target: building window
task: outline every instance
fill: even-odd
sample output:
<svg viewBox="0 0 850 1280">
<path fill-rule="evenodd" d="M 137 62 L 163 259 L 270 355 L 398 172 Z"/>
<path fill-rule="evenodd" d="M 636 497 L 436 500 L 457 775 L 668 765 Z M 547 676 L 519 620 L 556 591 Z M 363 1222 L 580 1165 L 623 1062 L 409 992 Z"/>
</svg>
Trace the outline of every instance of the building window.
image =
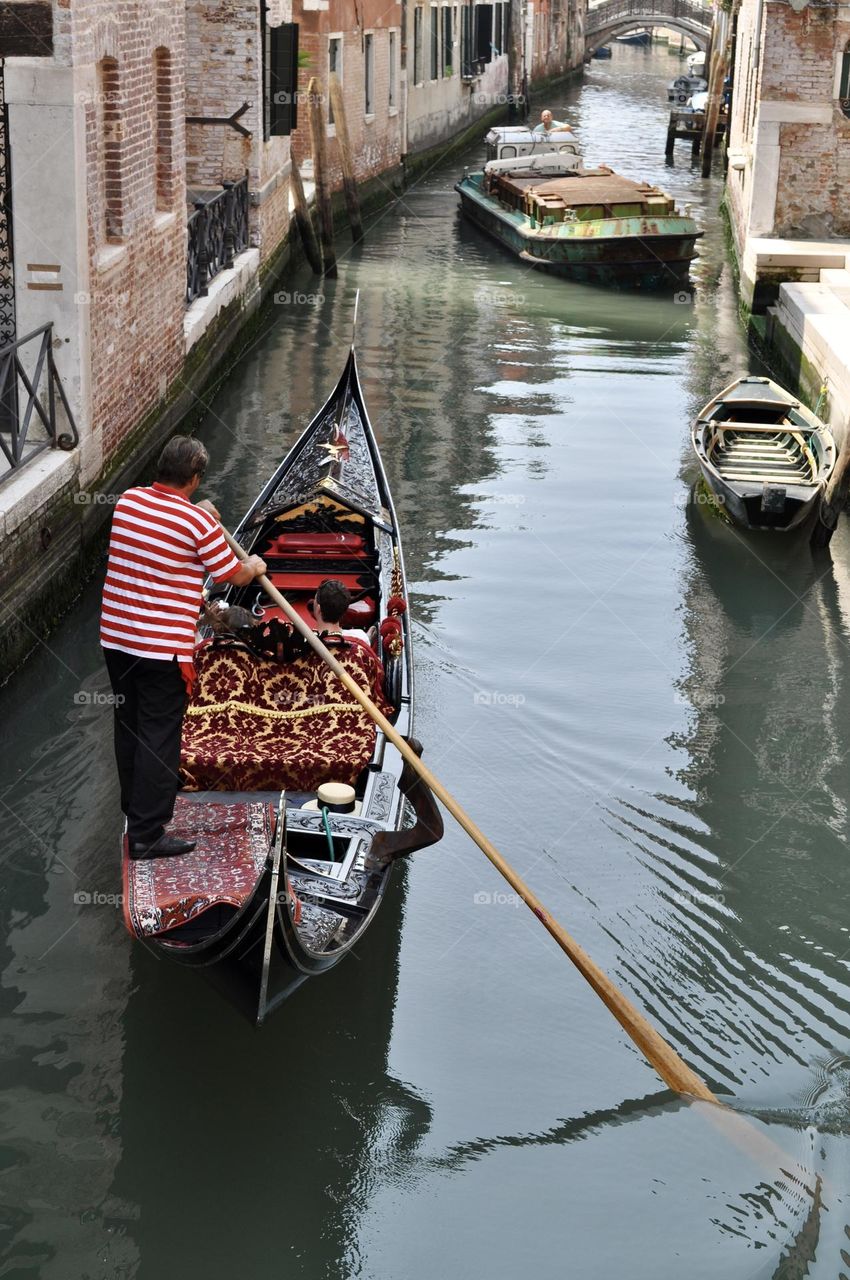
<svg viewBox="0 0 850 1280">
<path fill-rule="evenodd" d="M 419 4 L 414 11 L 414 84 L 421 84 L 423 80 L 423 7 Z"/>
<path fill-rule="evenodd" d="M 443 76 L 451 76 L 453 71 L 453 37 L 452 10 L 448 7 L 444 7 L 441 12 L 442 19 L 441 42 L 441 52 L 442 72 Z"/>
<path fill-rule="evenodd" d="M 438 24 L 439 12 L 437 6 L 433 5 L 430 8 L 430 80 L 436 80 L 439 76 L 439 22 Z"/>
<path fill-rule="evenodd" d="M 122 157 L 123 127 L 120 110 L 120 86 L 117 60 L 105 57 L 99 65 L 99 94 L 101 121 L 101 152 L 103 231 L 106 242 L 119 242 L 123 237 L 123 192 Z"/>
<path fill-rule="evenodd" d="M 365 114 L 369 116 L 374 114 L 374 38 L 372 34 L 366 34 L 364 40 L 364 77 L 365 99 Z"/>
<path fill-rule="evenodd" d="M 174 200 L 172 87 L 171 54 L 166 48 L 158 48 L 154 54 L 156 125 L 155 143 L 156 151 L 156 207 L 163 212 L 172 208 Z"/>
<path fill-rule="evenodd" d="M 341 37 L 330 37 L 328 41 L 328 76 L 335 74 L 342 85 L 343 75 L 343 46 Z M 334 119 L 332 105 L 329 96 L 328 101 L 328 123 L 333 125 Z"/>
<path fill-rule="evenodd" d="M 265 119 L 265 137 L 289 136 L 297 126 L 298 46 L 298 23 L 284 23 L 277 27 L 264 26 L 264 81 L 266 90 Z"/>
<path fill-rule="evenodd" d="M 494 56 L 498 56 L 503 52 L 502 43 L 502 6 L 500 2 L 494 6 L 493 50 Z"/>
<path fill-rule="evenodd" d="M 492 61 L 493 51 L 492 39 L 493 35 L 493 4 L 481 4 L 475 6 L 474 12 L 475 18 L 475 41 L 474 60 L 480 63 L 488 63 Z"/>
<path fill-rule="evenodd" d="M 388 56 L 389 61 L 388 74 L 388 105 L 391 110 L 397 107 L 397 32 L 392 29 L 389 33 Z"/>
<path fill-rule="evenodd" d="M 849 41 L 842 56 L 839 91 L 839 104 L 843 113 L 850 118 L 850 43 Z"/>
</svg>

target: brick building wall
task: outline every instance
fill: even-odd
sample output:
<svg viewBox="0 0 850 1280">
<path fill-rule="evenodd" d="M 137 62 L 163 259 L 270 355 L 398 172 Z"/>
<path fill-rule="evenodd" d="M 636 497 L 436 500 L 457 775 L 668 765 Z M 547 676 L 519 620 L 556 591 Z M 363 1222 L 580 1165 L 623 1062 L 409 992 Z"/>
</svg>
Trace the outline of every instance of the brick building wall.
<svg viewBox="0 0 850 1280">
<path fill-rule="evenodd" d="M 733 107 L 729 141 L 730 168 L 727 183 L 727 199 L 740 251 L 747 235 L 821 239 L 850 233 L 850 209 L 845 196 L 850 176 L 850 121 L 842 110 L 839 97 L 843 59 L 850 40 L 850 13 L 836 4 L 811 2 L 795 8 L 785 0 L 769 0 L 761 9 L 756 0 L 743 0 L 738 15 Z"/>
<path fill-rule="evenodd" d="M 584 57 L 584 6 L 565 0 L 537 0 L 532 12 L 533 30 L 531 37 L 532 58 L 529 73 L 531 82 L 559 76 L 582 64 Z"/>
<path fill-rule="evenodd" d="M 401 56 L 401 4 L 367 0 L 355 10 L 344 0 L 330 0 L 326 8 L 305 8 L 296 0 L 294 14 L 299 26 L 299 46 L 304 64 L 299 73 L 298 127 L 292 138 L 293 154 L 301 165 L 311 157 L 307 89 L 310 79 L 316 75 L 322 87 L 326 126 L 328 172 L 332 190 L 342 187 L 342 171 L 335 124 L 331 123 L 327 95 L 330 39 L 338 42 L 338 71 L 344 99 L 346 119 L 356 177 L 362 182 L 398 167 L 402 156 L 402 128 L 400 68 Z M 371 44 L 371 104 L 366 102 L 366 67 L 368 40 Z M 391 63 L 394 69 L 392 75 L 394 103 L 390 101 Z"/>
<path fill-rule="evenodd" d="M 89 321 L 92 433 L 102 433 L 103 457 L 108 459 L 133 427 L 162 399 L 182 363 L 185 279 L 184 68 L 185 59 L 183 5 L 177 0 L 87 0 L 72 9 L 72 55 L 83 105 L 88 225 L 89 283 L 74 299 Z M 155 63 L 156 50 L 167 51 L 167 72 L 161 66 Z"/>
<path fill-rule="evenodd" d="M 275 255 L 287 233 L 289 221 L 289 138 L 266 138 L 262 12 L 258 0 L 220 0 L 212 7 L 207 0 L 185 0 L 187 55 L 186 88 L 187 116 L 228 118 L 247 102 L 248 109 L 238 122 L 251 133 L 249 138 L 229 127 L 195 124 L 186 125 L 186 170 L 189 187 L 218 189 L 224 181 L 238 181 L 247 174 L 252 195 L 251 243 L 260 248 L 263 263 Z M 292 18 L 291 0 L 267 0 L 266 25 L 273 28 Z"/>
<path fill-rule="evenodd" d="M 850 39 L 850 11 L 845 7 L 810 3 L 798 13 L 789 5 L 777 5 L 766 33 L 762 92 L 765 97 L 824 108 L 822 119 L 801 122 L 785 121 L 780 126 L 780 160 L 774 232 L 780 236 L 809 236 L 820 239 L 835 234 L 850 234 L 850 203 L 847 199 L 849 172 L 850 121 L 839 106 L 836 70 Z"/>
</svg>

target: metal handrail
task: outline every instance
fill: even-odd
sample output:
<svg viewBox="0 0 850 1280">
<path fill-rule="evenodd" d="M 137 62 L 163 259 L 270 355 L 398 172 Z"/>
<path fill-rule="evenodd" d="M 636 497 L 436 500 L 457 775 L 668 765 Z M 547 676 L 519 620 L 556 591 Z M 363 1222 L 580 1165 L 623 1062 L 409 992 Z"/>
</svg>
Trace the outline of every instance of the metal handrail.
<svg viewBox="0 0 850 1280">
<path fill-rule="evenodd" d="M 186 303 L 188 307 L 198 297 L 208 296 L 208 282 L 221 272 L 232 267 L 236 255 L 248 247 L 249 235 L 249 196 L 248 175 L 238 182 L 224 182 L 222 191 L 209 200 L 195 201 L 194 212 L 187 220 L 187 280 Z"/>
<path fill-rule="evenodd" d="M 78 430 L 53 357 L 53 323 L 49 322 L 19 339 L 0 347 L 0 459 L 4 457 L 9 466 L 0 477 L 0 484 L 18 472 L 25 464 L 48 448 L 73 449 L 79 442 Z M 39 337 L 40 342 L 32 377 L 28 374 L 19 357 L 19 350 Z M 57 391 L 67 419 L 68 430 L 60 430 L 57 425 L 56 398 Z M 30 434 L 40 423 L 45 439 L 33 440 Z M 27 393 L 24 407 L 21 413 L 22 389 Z"/>
</svg>

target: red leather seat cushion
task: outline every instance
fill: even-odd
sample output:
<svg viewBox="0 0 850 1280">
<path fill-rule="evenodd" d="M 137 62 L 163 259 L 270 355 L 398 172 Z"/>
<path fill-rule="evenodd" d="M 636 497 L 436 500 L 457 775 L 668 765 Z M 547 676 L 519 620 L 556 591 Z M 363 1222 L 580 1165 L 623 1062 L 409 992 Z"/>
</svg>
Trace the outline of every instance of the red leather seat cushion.
<svg viewBox="0 0 850 1280">
<path fill-rule="evenodd" d="M 315 558 L 326 556 L 331 558 L 352 557 L 361 558 L 369 555 L 365 540 L 361 535 L 343 532 L 307 533 L 299 532 L 280 533 L 269 545 L 263 556 L 295 557 L 300 556 Z"/>
</svg>

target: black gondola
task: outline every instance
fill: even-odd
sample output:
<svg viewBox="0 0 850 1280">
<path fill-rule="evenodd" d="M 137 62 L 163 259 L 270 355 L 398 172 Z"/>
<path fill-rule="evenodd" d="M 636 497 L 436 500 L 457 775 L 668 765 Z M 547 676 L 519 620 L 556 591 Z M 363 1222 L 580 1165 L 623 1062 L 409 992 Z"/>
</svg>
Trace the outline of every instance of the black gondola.
<svg viewBox="0 0 850 1280">
<path fill-rule="evenodd" d="M 302 645 L 257 584 L 212 588 L 197 662 L 198 682 L 186 714 L 181 767 L 185 781 L 170 830 L 197 839 L 196 852 L 177 859 L 130 861 L 124 841 L 124 916 L 129 931 L 162 957 L 200 970 L 258 1024 L 308 977 L 332 968 L 360 941 L 382 902 L 394 860 L 441 839 L 443 822 L 430 793 L 318 656 Z M 266 559 L 269 578 L 307 620 L 315 588 L 326 578 L 339 579 L 353 592 L 344 627 L 369 628 L 375 652 L 358 639 L 343 639 L 334 652 L 409 741 L 413 722 L 413 664 L 403 558 L 395 509 L 361 391 L 353 347 L 337 387 L 263 489 L 235 534 L 243 548 Z M 319 783 L 335 781 L 352 785 L 355 799 L 347 812 L 332 811 L 317 800 Z"/>
</svg>

